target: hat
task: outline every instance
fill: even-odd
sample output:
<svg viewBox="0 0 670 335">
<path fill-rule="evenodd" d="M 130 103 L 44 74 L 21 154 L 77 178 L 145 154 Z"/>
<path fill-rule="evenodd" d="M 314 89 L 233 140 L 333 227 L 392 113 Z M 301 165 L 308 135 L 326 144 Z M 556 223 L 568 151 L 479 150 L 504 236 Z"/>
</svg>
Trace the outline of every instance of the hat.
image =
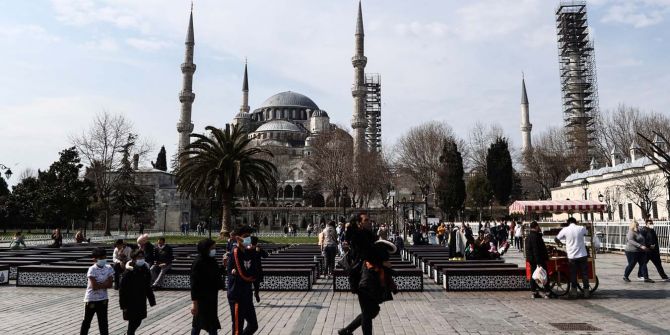
<svg viewBox="0 0 670 335">
<path fill-rule="evenodd" d="M 387 248 L 390 254 L 393 254 L 397 252 L 397 248 L 392 242 L 385 240 L 381 239 L 376 241 L 375 240 L 375 245 L 382 245 Z"/>
<path fill-rule="evenodd" d="M 139 244 L 145 242 L 149 239 L 149 235 L 147 234 L 142 234 L 144 235 L 140 235 L 137 239 L 137 243 Z"/>
<path fill-rule="evenodd" d="M 252 234 L 254 231 L 255 230 L 251 227 L 247 225 L 245 225 L 240 227 L 235 231 L 236 236 L 237 235 Z"/>
</svg>

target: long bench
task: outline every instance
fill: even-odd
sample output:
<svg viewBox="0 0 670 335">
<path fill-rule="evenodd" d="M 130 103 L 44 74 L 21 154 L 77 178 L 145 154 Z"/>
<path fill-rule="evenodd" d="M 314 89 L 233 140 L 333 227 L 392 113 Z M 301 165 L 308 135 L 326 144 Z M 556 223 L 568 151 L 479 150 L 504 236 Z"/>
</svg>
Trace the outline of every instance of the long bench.
<svg viewBox="0 0 670 335">
<path fill-rule="evenodd" d="M 419 292 L 423 291 L 423 273 L 415 268 L 394 268 L 395 272 L 393 279 L 396 284 L 399 291 L 404 292 Z M 342 269 L 336 269 L 333 274 L 333 290 L 337 292 L 346 291 L 350 291 L 349 277 Z"/>
<path fill-rule="evenodd" d="M 17 271 L 16 286 L 29 286 L 52 287 L 87 287 L 87 282 L 86 274 L 89 268 L 85 266 L 62 266 L 40 265 L 29 265 L 27 266 L 19 266 Z"/>
<path fill-rule="evenodd" d="M 435 263 L 431 266 L 431 270 L 429 274 L 429 278 L 433 279 L 437 284 L 442 284 L 442 270 L 446 268 L 484 268 L 499 267 L 508 268 L 506 267 L 514 268 L 518 267 L 516 264 L 499 262 L 483 263 L 475 263 L 460 261 L 452 261 L 454 262 Z"/>
<path fill-rule="evenodd" d="M 20 261 L 12 260 L 0 260 L 0 263 L 8 266 L 9 267 L 8 278 L 11 280 L 16 280 L 17 276 L 17 271 L 18 267 L 22 266 L 31 265 L 37 265 L 41 263 L 38 261 L 30 261 L 18 260 Z"/>
<path fill-rule="evenodd" d="M 497 267 L 493 265 L 490 267 L 470 268 L 442 268 L 442 286 L 448 291 L 483 291 L 506 290 L 529 290 L 529 284 L 526 280 L 524 268 L 514 267 Z"/>
</svg>

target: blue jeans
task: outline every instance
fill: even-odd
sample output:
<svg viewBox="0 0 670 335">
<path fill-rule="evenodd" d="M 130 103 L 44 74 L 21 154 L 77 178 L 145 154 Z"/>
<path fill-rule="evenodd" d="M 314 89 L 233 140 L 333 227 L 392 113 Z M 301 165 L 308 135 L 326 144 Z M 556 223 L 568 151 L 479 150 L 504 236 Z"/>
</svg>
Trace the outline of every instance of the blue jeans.
<svg viewBox="0 0 670 335">
<path fill-rule="evenodd" d="M 639 266 L 639 275 L 645 278 L 649 278 L 646 264 L 645 260 L 646 256 L 646 252 L 625 252 L 628 264 L 625 269 L 624 276 L 627 279 L 637 263 Z"/>
<path fill-rule="evenodd" d="M 573 287 L 578 287 L 577 276 L 577 270 L 581 271 L 581 275 L 583 284 L 583 288 L 589 288 L 588 269 L 588 255 L 583 257 L 573 259 L 569 259 L 570 279 L 571 283 Z"/>
</svg>

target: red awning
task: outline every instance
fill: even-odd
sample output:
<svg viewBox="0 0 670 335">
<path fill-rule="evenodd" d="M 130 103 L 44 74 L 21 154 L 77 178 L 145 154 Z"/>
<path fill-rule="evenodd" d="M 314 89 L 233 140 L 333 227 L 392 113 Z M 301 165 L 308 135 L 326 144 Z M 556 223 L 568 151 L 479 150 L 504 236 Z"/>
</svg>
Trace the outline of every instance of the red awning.
<svg viewBox="0 0 670 335">
<path fill-rule="evenodd" d="M 598 201 L 590 200 L 539 200 L 535 201 L 515 201 L 509 208 L 509 214 L 524 214 L 532 212 L 541 213 L 567 213 L 602 212 L 606 211 L 606 204 Z"/>
</svg>

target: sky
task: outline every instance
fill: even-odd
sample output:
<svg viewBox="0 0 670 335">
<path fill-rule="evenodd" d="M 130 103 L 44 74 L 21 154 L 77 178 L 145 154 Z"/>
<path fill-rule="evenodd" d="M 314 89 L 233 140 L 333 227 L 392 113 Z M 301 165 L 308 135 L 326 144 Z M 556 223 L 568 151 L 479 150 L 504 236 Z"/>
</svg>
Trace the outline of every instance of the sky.
<svg viewBox="0 0 670 335">
<path fill-rule="evenodd" d="M 176 148 L 180 105 L 178 99 L 190 0 L 44 0 L 16 1 L 0 0 L 0 60 L 4 67 L 0 82 L 0 163 L 11 167 L 16 176 L 8 182 L 15 184 L 22 169 L 46 169 L 58 156 L 59 151 L 72 145 L 70 138 L 86 129 L 95 115 L 103 111 L 122 114 L 133 123 L 137 133 L 156 146 L 146 161 L 153 160 L 162 144 L 171 156 Z M 534 134 L 562 123 L 554 13 L 558 0 L 363 0 L 367 72 L 382 74 L 382 132 L 384 145 L 390 148 L 409 127 L 432 121 L 447 121 L 463 139 L 476 121 L 500 124 L 513 144 L 519 146 L 521 75 L 525 73 Z M 250 103 L 252 110 L 274 93 L 290 90 L 309 96 L 331 116 L 331 122 L 349 126 L 353 105 L 350 89 L 353 79 L 354 36 L 357 0 L 196 0 L 194 4 L 195 60 L 193 120 L 196 132 L 203 132 L 206 125 L 224 126 L 239 111 L 244 60 L 249 64 Z M 600 106 L 604 111 L 624 104 L 667 114 L 670 106 L 670 0 L 588 0 L 589 25 L 595 45 Z"/>
</svg>

